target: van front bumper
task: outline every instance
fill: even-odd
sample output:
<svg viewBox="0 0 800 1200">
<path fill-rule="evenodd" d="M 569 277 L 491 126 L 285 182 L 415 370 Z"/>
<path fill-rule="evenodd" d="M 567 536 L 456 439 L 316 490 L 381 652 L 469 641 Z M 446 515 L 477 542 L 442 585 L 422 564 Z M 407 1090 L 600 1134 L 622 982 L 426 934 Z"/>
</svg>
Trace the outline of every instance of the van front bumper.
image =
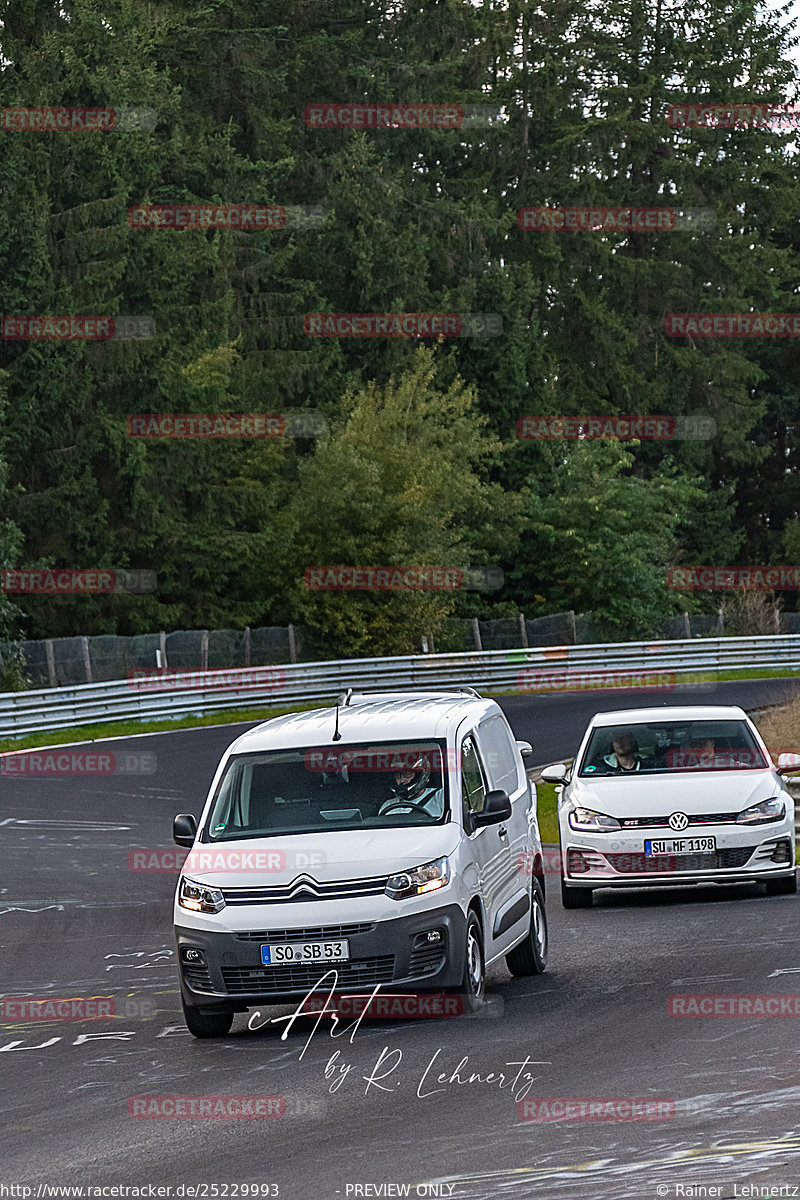
<svg viewBox="0 0 800 1200">
<path fill-rule="evenodd" d="M 182 991 L 185 1003 L 209 1012 L 223 1010 L 242 1011 L 257 1005 L 286 1003 L 300 999 L 313 991 L 316 997 L 332 993 L 370 994 L 379 983 L 382 991 L 448 991 L 460 987 L 464 972 L 466 918 L 458 904 L 418 913 L 390 920 L 262 931 L 214 932 L 177 925 L 175 929 Z M 260 945 L 342 940 L 349 942 L 350 959 L 333 965 L 316 962 L 263 966 Z"/>
</svg>

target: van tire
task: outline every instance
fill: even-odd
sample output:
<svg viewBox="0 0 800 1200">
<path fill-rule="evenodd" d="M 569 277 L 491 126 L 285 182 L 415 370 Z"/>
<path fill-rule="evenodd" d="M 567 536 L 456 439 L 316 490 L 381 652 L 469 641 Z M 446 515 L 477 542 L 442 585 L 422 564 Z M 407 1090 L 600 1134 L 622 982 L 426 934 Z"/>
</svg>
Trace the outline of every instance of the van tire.
<svg viewBox="0 0 800 1200">
<path fill-rule="evenodd" d="M 561 890 L 562 906 L 566 909 L 571 909 L 588 908 L 592 907 L 593 889 L 584 887 L 574 888 L 568 887 L 562 879 L 561 886 Z"/>
<path fill-rule="evenodd" d="M 543 892 L 540 882 L 535 877 L 532 884 L 530 922 L 529 930 L 523 941 L 505 956 L 507 968 L 514 977 L 543 974 L 546 968 L 548 941 L 547 922 Z"/>
<path fill-rule="evenodd" d="M 791 876 L 777 879 L 767 879 L 765 883 L 767 895 L 781 895 L 794 894 L 798 891 L 796 871 Z"/>
<path fill-rule="evenodd" d="M 483 1007 L 485 995 L 485 960 L 480 922 L 475 912 L 471 909 L 467 915 L 465 934 L 464 969 L 461 985 L 458 990 L 462 1005 L 462 1012 L 466 1014 L 478 1012 Z"/>
<path fill-rule="evenodd" d="M 187 1005 L 182 997 L 182 1004 L 185 1022 L 190 1033 L 197 1038 L 204 1038 L 225 1037 L 229 1032 L 233 1022 L 234 1011 L 221 1010 L 210 1014 L 203 1013 L 195 1006 Z"/>
</svg>

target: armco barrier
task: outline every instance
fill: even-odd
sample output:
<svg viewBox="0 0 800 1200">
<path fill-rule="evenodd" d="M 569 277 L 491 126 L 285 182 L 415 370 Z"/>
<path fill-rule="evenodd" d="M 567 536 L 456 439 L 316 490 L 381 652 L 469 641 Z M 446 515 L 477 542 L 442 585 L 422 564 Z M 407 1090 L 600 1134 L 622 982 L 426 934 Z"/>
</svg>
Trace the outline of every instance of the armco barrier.
<svg viewBox="0 0 800 1200">
<path fill-rule="evenodd" d="M 677 676 L 780 668 L 789 673 L 800 668 L 800 635 L 777 635 L 764 637 L 541 647 L 527 649 L 288 664 L 270 669 L 265 683 L 265 668 L 199 673 L 171 680 L 168 686 L 136 686 L 132 680 L 0 694 L 0 736 L 11 737 L 25 734 L 123 720 L 154 720 L 264 707 L 317 699 L 329 700 L 348 687 L 358 690 L 414 689 L 466 685 L 499 691 L 536 691 L 539 671 L 557 684 L 540 689 L 550 693 L 599 687 L 599 672 L 614 672 L 618 688 L 628 676 L 663 672 Z"/>
</svg>

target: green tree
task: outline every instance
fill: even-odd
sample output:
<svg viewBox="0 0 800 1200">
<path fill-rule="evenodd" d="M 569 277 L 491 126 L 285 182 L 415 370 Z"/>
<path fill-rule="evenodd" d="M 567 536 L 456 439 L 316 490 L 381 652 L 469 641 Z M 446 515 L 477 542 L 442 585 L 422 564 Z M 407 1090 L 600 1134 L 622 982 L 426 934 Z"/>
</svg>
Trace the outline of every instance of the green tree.
<svg viewBox="0 0 800 1200">
<path fill-rule="evenodd" d="M 411 368 L 382 385 L 374 383 L 344 396 L 341 416 L 311 455 L 300 465 L 298 484 L 291 506 L 292 528 L 291 565 L 287 564 L 293 603 L 332 654 L 405 653 L 420 649 L 421 636 L 436 632 L 440 622 L 454 610 L 452 591 L 346 592 L 309 590 L 304 581 L 305 568 L 330 565 L 467 566 L 490 560 L 486 550 L 500 525 L 514 526 L 514 501 L 486 479 L 487 468 L 498 447 L 488 434 L 473 391 L 457 378 L 444 389 L 437 385 L 434 352 L 419 348 Z"/>
<path fill-rule="evenodd" d="M 634 454 L 618 445 L 583 442 L 568 448 L 551 449 L 549 471 L 541 475 L 525 497 L 519 566 L 512 574 L 512 583 L 523 602 L 525 614 L 533 615 L 540 596 L 540 612 L 570 610 L 591 615 L 600 632 L 612 638 L 653 636 L 668 617 L 687 607 L 684 595 L 667 588 L 667 569 L 680 553 L 680 530 L 702 492 L 697 485 L 666 468 L 645 480 L 630 473 Z"/>
</svg>

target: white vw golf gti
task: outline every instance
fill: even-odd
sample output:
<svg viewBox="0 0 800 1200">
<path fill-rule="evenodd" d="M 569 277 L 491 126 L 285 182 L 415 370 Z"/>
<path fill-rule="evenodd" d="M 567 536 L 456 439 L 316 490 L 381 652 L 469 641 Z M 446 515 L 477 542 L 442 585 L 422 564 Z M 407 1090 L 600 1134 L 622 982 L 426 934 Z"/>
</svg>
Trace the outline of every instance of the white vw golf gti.
<svg viewBox="0 0 800 1200">
<path fill-rule="evenodd" d="M 571 769 L 561 762 L 542 771 L 544 781 L 562 784 L 558 808 L 561 851 L 562 899 L 565 908 L 590 907 L 594 889 L 716 882 L 764 881 L 770 895 L 796 892 L 794 803 L 756 728 L 740 707 L 680 706 L 598 713 L 590 722 Z"/>
</svg>

